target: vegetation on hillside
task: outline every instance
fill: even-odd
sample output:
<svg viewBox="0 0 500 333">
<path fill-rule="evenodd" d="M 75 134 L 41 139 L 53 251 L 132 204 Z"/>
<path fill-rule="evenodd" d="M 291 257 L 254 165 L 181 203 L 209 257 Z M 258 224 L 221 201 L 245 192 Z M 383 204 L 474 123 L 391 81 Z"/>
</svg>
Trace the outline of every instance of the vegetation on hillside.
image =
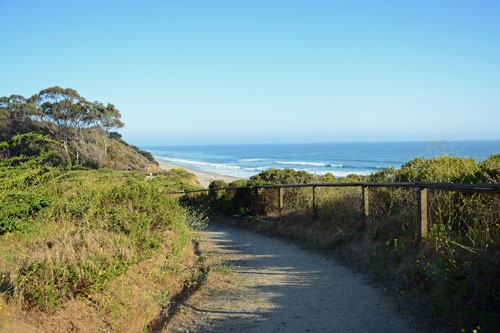
<svg viewBox="0 0 500 333">
<path fill-rule="evenodd" d="M 28 98 L 16 95 L 0 98 L 0 329 L 31 331 L 37 330 L 64 331 L 85 325 L 85 329 L 122 331 L 147 329 L 157 315 L 163 313 L 174 295 L 199 279 L 197 264 L 191 243 L 192 226 L 204 223 L 202 217 L 185 208 L 181 203 L 190 203 L 208 213 L 263 217 L 275 222 L 264 224 L 250 218 L 245 221 L 254 227 L 310 242 L 321 248 L 334 249 L 347 260 L 369 268 L 390 282 L 398 298 L 410 293 L 426 300 L 431 312 L 460 328 L 500 329 L 500 200 L 499 195 L 430 191 L 430 232 L 425 239 L 419 240 L 417 194 L 415 189 L 387 188 L 370 189 L 370 224 L 363 224 L 360 188 L 319 188 L 316 205 L 317 213 L 313 220 L 311 188 L 285 188 L 283 198 L 284 208 L 279 210 L 277 189 L 249 189 L 212 192 L 194 199 L 185 195 L 180 202 L 165 193 L 199 188 L 193 176 L 182 169 L 158 172 L 152 178 L 143 171 L 156 171 L 152 155 L 126 143 L 115 130 L 123 126 L 119 112 L 113 105 L 87 101 L 74 90 L 52 87 Z M 446 156 L 429 159 L 416 158 L 398 169 L 390 168 L 367 176 L 351 175 L 340 179 L 330 174 L 319 176 L 290 169 L 264 171 L 252 177 L 227 184 L 222 181 L 211 182 L 210 188 L 275 184 L 305 184 L 325 182 L 415 182 L 500 183 L 500 155 L 494 155 L 483 161 Z M 124 173 L 116 170 L 137 170 Z"/>
<path fill-rule="evenodd" d="M 478 325 L 486 329 L 499 329 L 500 324 L 500 197 L 496 194 L 480 194 L 449 192 L 436 190 L 430 191 L 430 231 L 428 237 L 420 241 L 418 235 L 419 222 L 416 189 L 392 188 L 370 188 L 370 224 L 364 226 L 361 191 L 358 187 L 317 188 L 317 217 L 313 220 L 312 188 L 284 188 L 284 207 L 280 213 L 278 203 L 279 189 L 253 189 L 220 191 L 191 201 L 195 205 L 209 210 L 213 214 L 235 214 L 265 218 L 275 222 L 265 223 L 250 219 L 245 220 L 249 226 L 305 241 L 324 249 L 334 249 L 349 262 L 369 268 L 379 276 L 389 281 L 398 299 L 407 294 L 417 295 L 416 299 L 425 300 L 431 313 L 460 328 L 475 329 Z M 352 175 L 342 178 L 337 178 L 330 174 L 318 176 L 290 169 L 278 170 L 267 170 L 244 181 L 239 181 L 228 184 L 218 181 L 211 184 L 214 189 L 229 186 L 247 186 L 271 184 L 301 184 L 327 182 L 440 182 L 463 183 L 500 183 L 500 155 L 493 155 L 484 161 L 446 156 L 429 159 L 416 158 L 398 169 L 392 168 L 366 176 Z"/>
<path fill-rule="evenodd" d="M 10 161 L 0 166 L 0 325 L 8 330 L 17 327 L 16 321 L 23 322 L 36 310 L 50 315 L 63 314 L 66 308 L 77 303 L 90 315 L 84 320 L 98 327 L 128 324 L 131 319 L 135 326 L 125 326 L 140 329 L 161 312 L 161 308 L 183 285 L 183 280 L 191 281 L 194 268 L 189 266 L 194 257 L 191 247 L 191 226 L 203 223 L 202 219 L 180 206 L 177 200 L 164 192 L 196 188 L 192 176 L 181 170 L 165 171 L 148 180 L 144 173 L 115 171 L 110 169 L 88 170 L 71 170 L 38 163 L 37 159 L 48 158 L 42 154 L 37 158 L 27 159 L 14 167 Z M 135 309 L 137 318 L 113 318 L 113 300 L 106 298 L 114 295 L 117 281 L 129 281 L 128 292 L 137 295 L 133 288 L 139 288 L 130 279 L 130 274 L 137 274 L 138 270 L 142 272 L 145 285 L 140 293 L 141 304 L 129 304 L 129 311 L 146 305 L 146 309 Z M 36 328 L 43 327 L 48 330 L 52 319 L 32 324 Z M 62 327 L 78 321 L 75 316 L 59 323 Z"/>
<path fill-rule="evenodd" d="M 74 90 L 52 87 L 28 99 L 21 96 L 0 97 L 0 331 L 139 331 L 163 324 L 163 311 L 168 309 L 171 300 L 197 284 L 204 265 L 193 244 L 193 228 L 203 225 L 204 219 L 181 205 L 176 197 L 169 196 L 167 192 L 200 188 L 194 176 L 181 169 L 157 172 L 151 177 L 148 172 L 157 170 L 152 155 L 126 143 L 118 133 L 110 131 L 123 126 L 119 112 L 113 105 L 87 101 Z"/>
<path fill-rule="evenodd" d="M 121 116 L 119 110 L 112 104 L 105 105 L 97 101 L 91 102 L 87 100 L 72 89 L 55 86 L 43 90 L 29 98 L 18 95 L 0 97 L 0 142 L 10 140 L 16 136 L 31 133 L 41 134 L 59 142 L 59 146 L 52 147 L 60 158 L 53 160 L 63 165 L 80 164 L 87 167 L 94 168 L 107 167 L 120 170 L 157 170 L 156 163 L 150 154 L 126 143 L 119 134 L 112 131 L 125 125 L 120 121 Z"/>
</svg>

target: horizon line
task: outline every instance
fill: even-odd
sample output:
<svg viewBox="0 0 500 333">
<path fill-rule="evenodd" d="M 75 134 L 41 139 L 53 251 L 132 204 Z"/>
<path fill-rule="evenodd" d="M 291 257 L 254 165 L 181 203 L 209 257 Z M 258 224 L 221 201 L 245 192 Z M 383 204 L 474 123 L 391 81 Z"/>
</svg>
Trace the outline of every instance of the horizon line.
<svg viewBox="0 0 500 333">
<path fill-rule="evenodd" d="M 500 139 L 435 139 L 430 140 L 383 140 L 361 141 L 322 141 L 300 142 L 282 142 L 274 143 L 270 142 L 258 143 L 222 143 L 200 144 L 193 143 L 189 144 L 154 144 L 156 145 L 147 144 L 139 145 L 142 147 L 150 147 L 173 146 L 225 146 L 248 145 L 295 145 L 318 144 L 357 144 L 361 143 L 365 144 L 376 143 L 437 143 L 460 142 L 493 142 L 497 141 L 500 142 Z"/>
</svg>

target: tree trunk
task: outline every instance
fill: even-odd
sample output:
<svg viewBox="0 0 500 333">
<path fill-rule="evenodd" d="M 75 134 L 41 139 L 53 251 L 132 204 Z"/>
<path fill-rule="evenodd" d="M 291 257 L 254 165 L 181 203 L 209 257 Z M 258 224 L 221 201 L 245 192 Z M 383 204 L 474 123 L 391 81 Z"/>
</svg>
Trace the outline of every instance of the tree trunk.
<svg viewBox="0 0 500 333">
<path fill-rule="evenodd" d="M 106 146 L 108 146 L 107 142 L 107 138 L 104 136 L 103 135 L 104 151 L 105 161 L 107 161 L 107 151 L 108 147 Z"/>
<path fill-rule="evenodd" d="M 68 148 L 66 140 L 65 142 L 64 140 L 63 145 L 66 155 L 67 159 L 67 166 L 70 167 L 71 167 L 72 163 L 71 164 L 71 159 Z"/>
</svg>

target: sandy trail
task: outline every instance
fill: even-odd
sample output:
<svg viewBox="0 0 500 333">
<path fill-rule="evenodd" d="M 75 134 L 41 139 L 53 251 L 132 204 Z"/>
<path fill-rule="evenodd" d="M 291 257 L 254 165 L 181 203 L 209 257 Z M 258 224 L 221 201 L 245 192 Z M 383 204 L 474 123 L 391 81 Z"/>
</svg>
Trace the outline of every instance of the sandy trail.
<svg viewBox="0 0 500 333">
<path fill-rule="evenodd" d="M 213 225 L 205 233 L 206 237 L 216 245 L 216 250 L 226 264 L 232 265 L 243 280 L 243 286 L 235 290 L 192 301 L 185 305 L 196 319 L 173 331 L 260 332 L 328 332 L 346 331 L 355 332 L 413 332 L 423 329 L 414 320 L 402 318 L 396 307 L 381 290 L 371 285 L 359 274 L 351 271 L 337 262 L 279 239 L 271 238 L 245 230 L 224 226 Z"/>
</svg>

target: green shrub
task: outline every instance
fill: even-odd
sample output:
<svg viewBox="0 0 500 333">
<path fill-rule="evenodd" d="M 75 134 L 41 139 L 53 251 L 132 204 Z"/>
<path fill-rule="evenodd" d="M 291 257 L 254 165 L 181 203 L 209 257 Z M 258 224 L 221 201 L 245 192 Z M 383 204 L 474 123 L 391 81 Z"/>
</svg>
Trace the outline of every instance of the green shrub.
<svg viewBox="0 0 500 333">
<path fill-rule="evenodd" d="M 236 180 L 229 183 L 228 186 L 231 187 L 244 187 L 248 185 L 248 181 L 244 179 L 239 179 L 241 180 Z"/>
<path fill-rule="evenodd" d="M 489 183 L 500 183 L 500 154 L 492 155 L 487 159 L 479 164 L 480 170 L 476 177 L 479 180 Z"/>
<path fill-rule="evenodd" d="M 260 173 L 249 178 L 248 185 L 252 186 L 257 185 L 266 185 L 289 184 L 306 184 L 314 182 L 314 176 L 306 171 L 299 171 L 288 168 L 285 169 L 269 169 L 265 170 Z"/>
<path fill-rule="evenodd" d="M 12 281 L 15 294 L 26 308 L 36 307 L 44 311 L 54 311 L 69 298 L 84 297 L 107 286 L 108 282 L 127 270 L 130 265 L 146 260 L 162 249 L 169 248 L 173 255 L 181 254 L 190 236 L 189 225 L 199 225 L 200 216 L 192 214 L 171 197 L 158 189 L 159 184 L 169 177 L 164 175 L 154 183 L 138 173 L 113 171 L 109 169 L 91 170 L 67 170 L 46 166 L 35 166 L 25 163 L 17 167 L 0 167 L 0 235 L 0 273 L 17 277 Z M 181 183 L 181 176 L 176 175 Z"/>
<path fill-rule="evenodd" d="M 417 158 L 403 165 L 401 169 L 396 172 L 395 180 L 399 182 L 435 182 L 458 183 L 470 183 L 476 181 L 475 175 L 479 172 L 479 165 L 474 159 L 470 159 L 446 156 L 429 159 Z"/>
</svg>

